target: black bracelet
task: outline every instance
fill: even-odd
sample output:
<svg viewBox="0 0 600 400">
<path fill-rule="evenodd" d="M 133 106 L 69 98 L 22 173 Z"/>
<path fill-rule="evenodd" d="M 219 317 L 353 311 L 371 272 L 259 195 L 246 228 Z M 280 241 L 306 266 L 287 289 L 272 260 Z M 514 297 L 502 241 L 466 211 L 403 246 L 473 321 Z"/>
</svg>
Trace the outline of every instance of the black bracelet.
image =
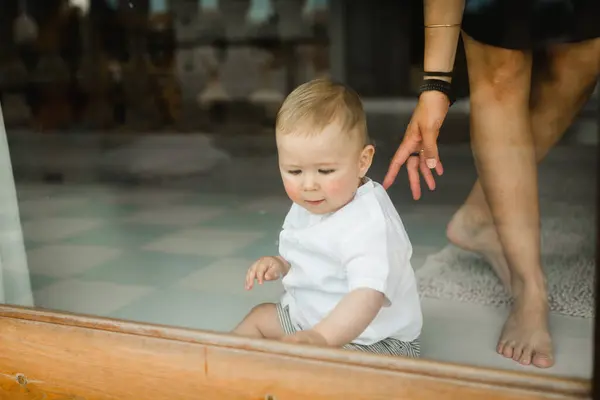
<svg viewBox="0 0 600 400">
<path fill-rule="evenodd" d="M 419 89 L 419 97 L 423 92 L 430 91 L 438 91 L 446 95 L 449 101 L 449 106 L 453 105 L 456 100 L 452 92 L 450 83 L 446 81 L 438 79 L 425 79 L 422 83 Z"/>
<path fill-rule="evenodd" d="M 423 74 L 424 77 L 453 77 L 453 71 L 448 72 L 434 71 L 424 71 Z"/>
</svg>

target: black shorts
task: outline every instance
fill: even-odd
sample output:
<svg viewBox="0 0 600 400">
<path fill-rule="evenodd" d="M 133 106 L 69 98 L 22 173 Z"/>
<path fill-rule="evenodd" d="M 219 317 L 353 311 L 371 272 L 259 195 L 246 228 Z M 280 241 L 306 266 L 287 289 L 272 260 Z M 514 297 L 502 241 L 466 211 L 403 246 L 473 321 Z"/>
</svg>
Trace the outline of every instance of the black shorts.
<svg viewBox="0 0 600 400">
<path fill-rule="evenodd" d="M 553 44 L 579 42 L 600 37 L 600 0 L 466 0 L 462 27 L 466 34 L 479 42 L 501 48 L 524 50 L 542 50 Z"/>
</svg>

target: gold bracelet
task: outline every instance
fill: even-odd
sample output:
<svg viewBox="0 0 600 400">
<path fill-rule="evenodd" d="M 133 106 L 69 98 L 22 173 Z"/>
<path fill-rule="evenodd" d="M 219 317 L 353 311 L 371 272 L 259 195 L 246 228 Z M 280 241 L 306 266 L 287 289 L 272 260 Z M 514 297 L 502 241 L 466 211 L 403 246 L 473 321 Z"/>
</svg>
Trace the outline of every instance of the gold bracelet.
<svg viewBox="0 0 600 400">
<path fill-rule="evenodd" d="M 428 28 L 439 28 L 450 27 L 454 27 L 461 26 L 461 24 L 459 23 L 457 24 L 440 24 L 426 25 L 423 27 Z"/>
</svg>

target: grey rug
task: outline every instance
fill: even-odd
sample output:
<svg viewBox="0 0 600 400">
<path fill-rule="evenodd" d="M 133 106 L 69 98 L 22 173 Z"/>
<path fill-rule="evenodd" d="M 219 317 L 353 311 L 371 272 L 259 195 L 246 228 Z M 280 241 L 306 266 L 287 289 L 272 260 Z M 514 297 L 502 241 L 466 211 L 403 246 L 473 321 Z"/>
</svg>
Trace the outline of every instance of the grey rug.
<svg viewBox="0 0 600 400">
<path fill-rule="evenodd" d="M 542 258 L 548 285 L 551 311 L 575 317 L 592 318 L 594 314 L 595 239 L 595 219 L 593 206 L 573 206 L 558 203 L 551 206 L 550 216 L 542 218 Z M 428 256 L 422 266 L 416 268 L 421 295 L 425 297 L 460 301 L 485 305 L 504 306 L 509 305 L 511 301 L 489 264 L 476 255 L 462 250 L 449 244 L 439 252 Z"/>
</svg>

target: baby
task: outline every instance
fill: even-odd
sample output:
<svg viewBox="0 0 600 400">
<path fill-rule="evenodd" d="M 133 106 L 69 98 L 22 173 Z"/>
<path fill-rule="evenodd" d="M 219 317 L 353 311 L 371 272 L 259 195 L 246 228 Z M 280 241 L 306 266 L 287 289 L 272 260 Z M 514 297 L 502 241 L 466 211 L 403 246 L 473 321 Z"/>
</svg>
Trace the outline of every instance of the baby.
<svg viewBox="0 0 600 400">
<path fill-rule="evenodd" d="M 356 350 L 382 354 L 418 357 L 420 352 L 419 337 L 422 326 L 422 315 L 414 272 L 410 263 L 412 247 L 399 215 L 383 187 L 365 176 L 371 165 L 375 149 L 369 142 L 365 115 L 359 95 L 343 85 L 319 79 L 301 85 L 286 98 L 277 115 L 276 136 L 280 170 L 285 190 L 293 203 L 284 221 L 279 240 L 279 255 L 263 257 L 251 266 L 246 277 L 246 288 L 251 289 L 254 284 L 281 278 L 285 292 L 277 304 L 267 303 L 256 306 L 232 332 L 240 335 Z"/>
</svg>

